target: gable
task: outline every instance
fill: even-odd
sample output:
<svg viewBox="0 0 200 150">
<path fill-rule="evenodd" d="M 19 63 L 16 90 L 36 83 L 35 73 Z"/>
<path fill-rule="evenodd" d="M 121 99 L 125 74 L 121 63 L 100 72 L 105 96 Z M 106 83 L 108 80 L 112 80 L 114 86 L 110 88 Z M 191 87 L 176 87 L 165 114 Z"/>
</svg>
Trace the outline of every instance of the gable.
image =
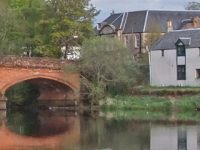
<svg viewBox="0 0 200 150">
<path fill-rule="evenodd" d="M 183 46 L 184 44 L 179 38 L 175 44 L 177 46 Z"/>
<path fill-rule="evenodd" d="M 99 33 L 101 34 L 99 35 L 111 34 L 115 34 L 115 27 L 111 25 L 107 25 L 105 26 L 101 29 Z"/>
</svg>

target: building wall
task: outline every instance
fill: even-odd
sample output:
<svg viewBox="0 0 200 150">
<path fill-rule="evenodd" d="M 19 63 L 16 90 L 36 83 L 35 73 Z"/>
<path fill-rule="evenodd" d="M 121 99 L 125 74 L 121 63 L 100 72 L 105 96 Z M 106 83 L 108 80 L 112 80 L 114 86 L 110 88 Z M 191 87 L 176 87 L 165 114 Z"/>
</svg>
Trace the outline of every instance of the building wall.
<svg viewBox="0 0 200 150">
<path fill-rule="evenodd" d="M 122 40 L 124 44 L 124 45 L 127 49 L 131 51 L 132 55 L 134 55 L 134 56 L 138 54 L 139 52 L 140 54 L 140 42 L 139 40 L 138 46 L 137 48 L 136 44 L 137 46 L 135 36 L 140 36 L 140 34 L 138 33 L 133 33 L 131 34 L 122 34 Z"/>
<path fill-rule="evenodd" d="M 152 51 L 151 50 L 150 57 L 150 84 L 153 86 L 200 86 L 200 79 L 198 79 L 196 73 L 196 69 L 200 69 L 200 55 L 199 48 L 193 48 L 191 49 L 186 49 L 186 80 L 177 80 L 177 63 L 181 64 L 184 60 L 180 57 L 177 61 L 176 54 L 176 50 L 165 50 L 164 52 L 164 56 L 162 56 L 162 50 Z"/>
</svg>

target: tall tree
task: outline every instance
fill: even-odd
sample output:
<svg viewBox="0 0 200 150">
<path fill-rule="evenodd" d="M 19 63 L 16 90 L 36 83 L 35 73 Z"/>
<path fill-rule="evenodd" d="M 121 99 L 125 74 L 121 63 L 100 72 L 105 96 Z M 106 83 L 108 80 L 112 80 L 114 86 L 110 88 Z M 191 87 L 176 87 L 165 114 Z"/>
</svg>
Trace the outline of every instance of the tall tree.
<svg viewBox="0 0 200 150">
<path fill-rule="evenodd" d="M 9 6 L 9 5 L 8 1 L 4 0 L 0 1 L 0 22 L 0 54 L 13 54 L 20 53 L 20 47 L 22 47 L 22 41 L 23 25 L 17 18 L 15 13 Z"/>
<path fill-rule="evenodd" d="M 39 36 L 39 31 L 38 33 L 39 27 L 39 22 L 41 18 L 43 7 L 44 9 L 44 1 L 42 0 L 10 0 L 10 4 L 11 8 L 15 11 L 15 15 L 16 13 L 19 20 L 20 19 L 24 26 L 23 39 L 24 39 L 22 43 L 23 43 L 23 50 L 29 52 L 29 54 L 33 52 L 40 43 L 41 39 Z"/>
<path fill-rule="evenodd" d="M 89 92 L 92 100 L 96 101 L 101 99 L 105 94 L 105 93 L 109 91 L 113 93 L 118 91 L 119 93 L 128 92 L 128 89 L 142 79 L 143 81 L 148 78 L 148 63 L 145 65 L 143 65 L 145 61 L 138 62 L 138 60 L 133 60 L 130 53 L 118 39 L 111 38 L 97 37 L 84 42 L 81 50 L 80 71 L 82 75 L 82 82 L 83 84 Z"/>
<path fill-rule="evenodd" d="M 92 24 L 92 20 L 94 16 L 98 14 L 98 11 L 91 5 L 90 4 L 89 0 L 76 0 L 78 1 L 70 0 L 46 0 L 46 7 L 45 14 L 42 19 L 40 23 L 44 30 L 41 30 L 42 35 L 44 35 L 44 40 L 45 38 L 42 48 L 42 54 L 46 49 L 50 49 L 52 48 L 58 52 L 60 52 L 60 48 L 64 46 L 67 51 L 71 45 L 80 44 L 83 40 L 84 39 L 90 37 L 92 33 L 93 29 Z M 73 38 L 78 36 L 78 40 Z M 45 55 L 49 55 L 48 53 Z"/>
<path fill-rule="evenodd" d="M 188 3 L 185 7 L 186 10 L 200 10 L 200 2 L 199 2 L 191 1 L 193 2 L 188 2 Z"/>
<path fill-rule="evenodd" d="M 0 2 L 1 12 L 1 21 L 0 25 L 1 29 L 0 33 L 3 40 L 0 39 L 2 49 L 9 49 L 9 47 L 19 53 L 23 51 L 33 52 L 32 53 L 37 56 L 42 56 L 59 57 L 61 51 L 61 47 L 65 46 L 67 51 L 71 45 L 79 44 L 86 38 L 91 37 L 93 29 L 92 24 L 92 20 L 94 16 L 98 14 L 98 11 L 90 4 L 89 0 L 76 0 L 78 1 L 70 0 L 3 0 Z M 78 37 L 78 40 L 74 41 L 74 37 Z M 9 51 L 8 50 L 5 52 L 10 53 Z"/>
</svg>

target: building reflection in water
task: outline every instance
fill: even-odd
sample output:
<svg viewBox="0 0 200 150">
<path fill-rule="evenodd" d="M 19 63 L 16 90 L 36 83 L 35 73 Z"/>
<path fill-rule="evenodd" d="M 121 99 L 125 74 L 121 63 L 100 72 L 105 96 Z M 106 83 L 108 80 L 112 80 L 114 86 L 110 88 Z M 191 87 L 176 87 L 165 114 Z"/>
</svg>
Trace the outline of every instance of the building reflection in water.
<svg viewBox="0 0 200 150">
<path fill-rule="evenodd" d="M 151 127 L 151 141 L 150 139 L 151 150 L 199 150 L 200 148 L 200 127 L 198 126 L 171 126 L 159 125 L 155 125 Z"/>
</svg>

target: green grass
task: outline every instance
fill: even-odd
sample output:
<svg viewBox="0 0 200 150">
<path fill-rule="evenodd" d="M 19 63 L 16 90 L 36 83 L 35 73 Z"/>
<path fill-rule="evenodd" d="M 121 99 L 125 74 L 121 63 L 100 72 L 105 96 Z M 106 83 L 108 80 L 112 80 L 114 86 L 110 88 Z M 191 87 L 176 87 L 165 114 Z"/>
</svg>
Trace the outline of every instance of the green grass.
<svg viewBox="0 0 200 150">
<path fill-rule="evenodd" d="M 196 111 L 199 106 L 200 108 L 200 95 L 195 95 L 197 96 L 188 96 L 182 97 L 176 100 L 175 102 L 175 106 L 178 111 L 183 111 L 181 112 L 186 111 Z"/>
<path fill-rule="evenodd" d="M 113 98 L 108 98 L 102 106 L 102 111 L 106 114 L 112 114 L 111 116 L 117 119 L 127 119 L 148 120 L 167 120 L 171 121 L 175 120 L 182 121 L 196 121 L 200 122 L 200 112 L 197 111 L 197 108 L 200 107 L 200 95 L 196 95 L 194 96 L 186 96 L 167 98 L 169 97 L 151 96 L 117 96 Z"/>
<path fill-rule="evenodd" d="M 133 96 L 135 97 L 127 96 L 115 96 L 117 97 L 107 99 L 104 105 L 103 104 L 103 109 L 112 110 L 137 110 L 154 111 L 169 111 L 171 108 L 171 103 L 168 99 L 164 97 L 146 96 Z"/>
</svg>

